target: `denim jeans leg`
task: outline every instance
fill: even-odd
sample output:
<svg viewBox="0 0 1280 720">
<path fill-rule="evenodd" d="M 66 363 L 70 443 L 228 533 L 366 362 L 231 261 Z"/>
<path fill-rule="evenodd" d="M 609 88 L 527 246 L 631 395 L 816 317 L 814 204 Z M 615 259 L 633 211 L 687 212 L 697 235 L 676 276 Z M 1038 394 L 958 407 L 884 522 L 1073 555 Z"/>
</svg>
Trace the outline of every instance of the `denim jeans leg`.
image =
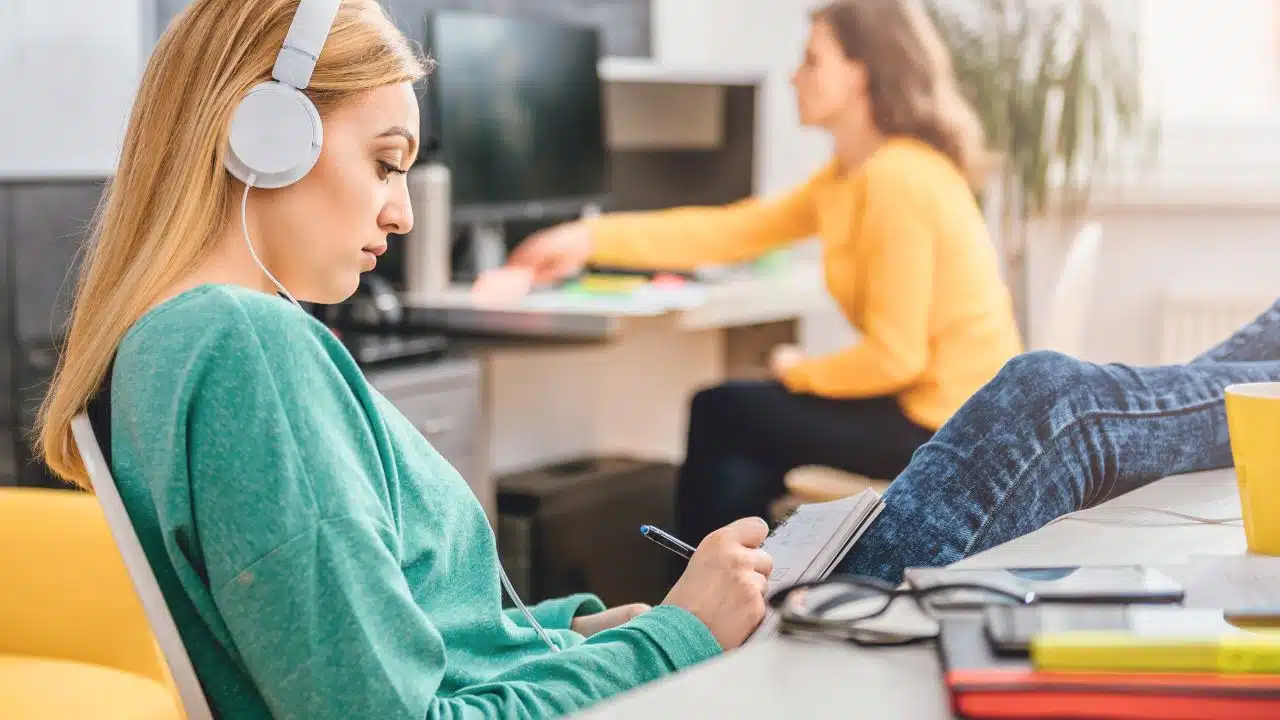
<svg viewBox="0 0 1280 720">
<path fill-rule="evenodd" d="M 1225 340 L 1193 360 L 1193 364 L 1221 362 L 1252 362 L 1280 360 L 1280 299 L 1255 319 L 1238 330 Z"/>
<path fill-rule="evenodd" d="M 1058 354 L 1040 352 L 1013 358 L 993 381 L 976 394 L 930 441 L 916 452 L 911 463 L 885 493 L 886 509 L 839 567 L 840 572 L 875 576 L 897 583 L 906 567 L 943 565 L 1033 531 L 1061 515 L 1102 502 L 1167 475 L 1231 466 L 1231 458 L 1222 391 L 1230 383 L 1280 380 L 1280 362 L 1220 362 L 1151 368 L 1090 364 Z"/>
</svg>

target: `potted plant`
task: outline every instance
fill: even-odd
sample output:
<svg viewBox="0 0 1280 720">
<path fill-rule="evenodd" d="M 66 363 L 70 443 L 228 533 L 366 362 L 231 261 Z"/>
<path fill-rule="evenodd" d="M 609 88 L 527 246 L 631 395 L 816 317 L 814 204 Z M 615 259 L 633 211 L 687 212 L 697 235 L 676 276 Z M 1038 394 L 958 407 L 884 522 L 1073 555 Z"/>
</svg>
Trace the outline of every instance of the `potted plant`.
<svg viewBox="0 0 1280 720">
<path fill-rule="evenodd" d="M 1079 216 L 1097 182 L 1131 168 L 1133 161 L 1149 157 L 1157 137 L 1142 98 L 1141 48 L 1138 27 L 1139 3 L 1118 3 L 1111 0 L 924 0 L 923 4 L 950 51 L 954 69 L 962 90 L 978 113 L 997 164 L 983 202 L 999 204 L 988 213 L 998 221 L 997 238 L 1025 332 L 1026 327 L 1025 232 L 1028 219 L 1052 216 L 1068 222 Z"/>
</svg>

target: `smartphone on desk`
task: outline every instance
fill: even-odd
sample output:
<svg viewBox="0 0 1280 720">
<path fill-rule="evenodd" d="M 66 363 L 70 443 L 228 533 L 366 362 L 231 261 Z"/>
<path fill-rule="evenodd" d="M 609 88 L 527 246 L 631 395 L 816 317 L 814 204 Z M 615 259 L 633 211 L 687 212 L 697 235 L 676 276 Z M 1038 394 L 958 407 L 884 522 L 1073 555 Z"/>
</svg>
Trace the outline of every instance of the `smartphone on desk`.
<svg viewBox="0 0 1280 720">
<path fill-rule="evenodd" d="M 1182 585 L 1158 570 L 1140 565 L 1119 565 L 1115 566 L 1076 566 L 968 569 L 942 568 L 909 568 L 903 578 L 913 587 L 921 590 L 936 586 L 963 584 L 999 588 L 1021 596 L 1031 595 L 1036 603 L 1107 604 L 1133 603 L 1168 604 L 1181 602 L 1185 593 Z M 965 589 L 939 590 L 929 596 L 929 603 L 935 609 L 978 609 L 993 603 L 993 595 Z"/>
<path fill-rule="evenodd" d="M 1033 637 L 1046 633 L 1089 630 L 1108 631 L 1122 631 L 1129 628 L 1131 607 L 1124 605 L 1076 606 L 1068 605 L 990 605 L 983 608 L 983 620 L 988 641 L 993 651 L 999 655 L 1027 655 Z"/>
</svg>

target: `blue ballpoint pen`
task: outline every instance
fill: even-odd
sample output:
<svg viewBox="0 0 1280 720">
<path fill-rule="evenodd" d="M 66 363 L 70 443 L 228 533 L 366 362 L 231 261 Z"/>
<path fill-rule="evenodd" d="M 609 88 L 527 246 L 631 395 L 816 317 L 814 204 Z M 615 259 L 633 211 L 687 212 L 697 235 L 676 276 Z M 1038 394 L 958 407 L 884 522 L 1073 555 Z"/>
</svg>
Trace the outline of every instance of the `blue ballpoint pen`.
<svg viewBox="0 0 1280 720">
<path fill-rule="evenodd" d="M 642 525 L 640 531 L 644 536 L 657 544 L 686 559 L 690 559 L 695 552 L 695 548 L 660 529 L 650 525 Z"/>
</svg>

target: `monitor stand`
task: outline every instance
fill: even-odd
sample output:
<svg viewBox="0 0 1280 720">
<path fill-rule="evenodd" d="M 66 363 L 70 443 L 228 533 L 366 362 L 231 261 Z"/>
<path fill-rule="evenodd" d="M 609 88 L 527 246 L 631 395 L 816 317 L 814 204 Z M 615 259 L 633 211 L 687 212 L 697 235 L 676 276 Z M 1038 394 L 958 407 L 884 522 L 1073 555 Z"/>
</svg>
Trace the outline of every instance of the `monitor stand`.
<svg viewBox="0 0 1280 720">
<path fill-rule="evenodd" d="M 473 275 L 477 276 L 489 270 L 497 269 L 507 262 L 507 251 L 505 227 L 503 220 L 481 219 L 470 222 L 470 257 Z M 598 203 L 586 203 L 579 212 L 579 217 L 584 220 L 600 216 L 603 210 Z"/>
</svg>

